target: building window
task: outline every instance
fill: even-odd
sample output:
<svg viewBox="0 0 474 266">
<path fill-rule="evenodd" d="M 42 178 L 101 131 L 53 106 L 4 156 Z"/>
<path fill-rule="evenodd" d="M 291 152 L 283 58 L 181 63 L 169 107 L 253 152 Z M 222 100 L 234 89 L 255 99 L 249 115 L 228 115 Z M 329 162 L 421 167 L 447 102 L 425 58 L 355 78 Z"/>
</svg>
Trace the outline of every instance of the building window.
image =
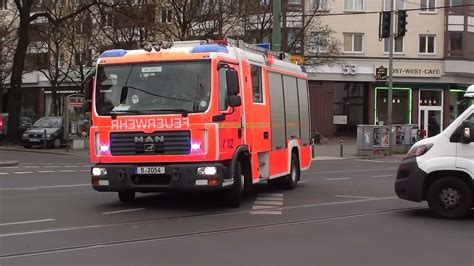
<svg viewBox="0 0 474 266">
<path fill-rule="evenodd" d="M 364 1 L 362 0 L 344 0 L 344 10 L 347 11 L 363 11 L 364 9 Z"/>
<path fill-rule="evenodd" d="M 172 21 L 172 10 L 168 8 L 162 8 L 161 13 L 161 22 L 164 23 L 171 23 Z"/>
<path fill-rule="evenodd" d="M 404 38 L 400 38 L 400 37 L 394 39 L 394 51 L 392 52 L 400 54 L 404 53 Z M 384 53 L 389 53 L 389 38 L 385 38 L 384 41 Z"/>
<path fill-rule="evenodd" d="M 9 0 L 0 0 L 0 10 L 6 10 L 7 8 L 7 1 Z"/>
<path fill-rule="evenodd" d="M 436 0 L 421 0 L 421 12 L 436 12 L 435 6 L 436 4 Z"/>
<path fill-rule="evenodd" d="M 411 120 L 412 112 L 411 108 L 412 102 L 412 93 L 411 89 L 407 88 L 393 88 L 392 107 L 392 120 L 393 124 L 411 124 Z M 388 88 L 384 87 L 376 87 L 375 97 L 376 101 L 375 108 L 375 124 L 387 124 L 388 118 Z"/>
<path fill-rule="evenodd" d="M 313 0 L 313 8 L 314 10 L 323 11 L 329 11 L 329 0 Z"/>
<path fill-rule="evenodd" d="M 344 52 L 351 53 L 363 53 L 363 38 L 364 34 L 362 33 L 344 33 Z"/>
<path fill-rule="evenodd" d="M 431 35 L 420 35 L 419 38 L 419 53 L 422 54 L 435 54 L 435 36 Z"/>
<path fill-rule="evenodd" d="M 449 50 L 448 52 L 450 56 L 454 56 L 462 54 L 463 46 L 463 32 L 449 32 Z"/>
<path fill-rule="evenodd" d="M 302 4 L 302 0 L 288 0 L 288 5 L 300 5 Z"/>
<path fill-rule="evenodd" d="M 253 102 L 256 103 L 263 103 L 263 95 L 262 82 L 262 78 L 261 67 L 252 65 L 251 68 L 252 82 L 253 98 Z"/>
<path fill-rule="evenodd" d="M 301 30 L 302 29 L 296 28 L 289 28 L 288 31 L 287 38 L 289 49 L 290 47 L 289 52 L 292 53 L 300 54 L 302 53 L 301 36 L 300 38 Z"/>
<path fill-rule="evenodd" d="M 312 35 L 309 41 L 308 42 L 308 49 L 309 53 L 313 54 L 317 54 L 328 53 L 329 51 L 329 33 L 325 32 L 312 32 L 311 35 Z"/>
<path fill-rule="evenodd" d="M 405 0 L 393 0 L 393 8 L 395 10 L 401 10 L 405 9 Z M 389 11 L 391 10 L 390 5 L 390 3 L 392 0 L 384 0 L 383 4 L 384 10 L 385 11 Z"/>
<path fill-rule="evenodd" d="M 458 15 L 464 14 L 464 0 L 450 0 L 449 2 L 450 6 L 449 10 L 449 14 L 460 14 Z"/>
</svg>

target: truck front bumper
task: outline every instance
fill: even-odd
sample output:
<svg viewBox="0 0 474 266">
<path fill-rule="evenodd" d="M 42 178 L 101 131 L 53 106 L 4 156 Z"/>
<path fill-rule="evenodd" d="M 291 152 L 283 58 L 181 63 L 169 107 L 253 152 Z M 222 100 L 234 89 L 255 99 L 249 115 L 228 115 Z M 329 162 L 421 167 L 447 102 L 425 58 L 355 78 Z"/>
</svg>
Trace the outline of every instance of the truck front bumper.
<svg viewBox="0 0 474 266">
<path fill-rule="evenodd" d="M 102 171 L 102 175 L 92 175 L 91 179 L 93 188 L 98 191 L 116 191 L 157 192 L 169 190 L 206 191 L 212 191 L 230 187 L 234 184 L 232 179 L 225 179 L 229 176 L 226 165 L 219 163 L 214 163 L 184 164 L 112 164 L 97 164 L 92 168 L 98 168 Z M 165 174 L 137 174 L 137 167 L 154 166 L 165 167 Z M 199 167 L 215 167 L 217 171 L 214 175 L 197 174 Z"/>
</svg>

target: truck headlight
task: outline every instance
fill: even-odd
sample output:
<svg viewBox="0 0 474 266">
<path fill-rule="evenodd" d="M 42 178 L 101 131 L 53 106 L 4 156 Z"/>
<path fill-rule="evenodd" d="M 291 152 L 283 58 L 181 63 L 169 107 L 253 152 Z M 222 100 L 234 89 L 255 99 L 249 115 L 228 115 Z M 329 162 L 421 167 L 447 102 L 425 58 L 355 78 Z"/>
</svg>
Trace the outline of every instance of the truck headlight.
<svg viewBox="0 0 474 266">
<path fill-rule="evenodd" d="M 24 138 L 28 138 L 29 135 L 27 134 L 23 134 L 22 137 Z"/>
<path fill-rule="evenodd" d="M 92 175 L 95 176 L 103 176 L 107 175 L 107 169 L 105 168 L 93 167 L 92 170 Z"/>
<path fill-rule="evenodd" d="M 202 175 L 210 176 L 218 174 L 217 173 L 217 169 L 218 168 L 209 166 L 207 167 L 198 167 L 197 170 L 197 174 Z"/>
</svg>

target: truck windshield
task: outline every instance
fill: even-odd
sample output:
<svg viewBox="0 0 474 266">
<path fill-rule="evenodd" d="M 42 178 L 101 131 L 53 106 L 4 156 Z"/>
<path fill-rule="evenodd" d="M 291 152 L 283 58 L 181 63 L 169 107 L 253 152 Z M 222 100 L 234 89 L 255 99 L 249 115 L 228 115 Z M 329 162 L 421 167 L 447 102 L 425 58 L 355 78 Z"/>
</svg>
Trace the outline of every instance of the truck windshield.
<svg viewBox="0 0 474 266">
<path fill-rule="evenodd" d="M 115 115 L 125 114 L 129 115 L 162 113 L 191 113 L 202 112 L 208 109 L 210 98 L 210 91 L 211 69 L 209 61 L 195 62 L 172 62 L 100 66 L 98 69 L 96 90 L 96 108 L 99 115 Z"/>
</svg>

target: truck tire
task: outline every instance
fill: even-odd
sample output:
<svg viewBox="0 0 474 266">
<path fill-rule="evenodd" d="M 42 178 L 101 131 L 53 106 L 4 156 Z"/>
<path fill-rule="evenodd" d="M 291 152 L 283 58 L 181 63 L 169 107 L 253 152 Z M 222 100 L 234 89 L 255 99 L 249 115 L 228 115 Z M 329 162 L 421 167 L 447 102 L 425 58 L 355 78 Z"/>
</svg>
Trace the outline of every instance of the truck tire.
<svg viewBox="0 0 474 266">
<path fill-rule="evenodd" d="M 225 191 L 225 199 L 226 205 L 230 206 L 231 207 L 239 207 L 241 202 L 242 196 L 244 189 L 245 184 L 245 180 L 244 176 L 242 172 L 241 163 L 237 161 L 233 181 L 234 179 L 234 182 L 233 187 Z"/>
<path fill-rule="evenodd" d="M 124 203 L 130 203 L 134 201 L 135 199 L 135 192 L 133 191 L 120 191 L 119 193 L 118 191 L 119 200 Z"/>
<path fill-rule="evenodd" d="M 434 182 L 429 188 L 427 196 L 428 205 L 433 214 L 437 217 L 442 218 L 453 219 L 465 217 L 469 213 L 472 206 L 472 192 L 469 186 L 459 179 L 454 177 L 444 177 Z"/>
<path fill-rule="evenodd" d="M 301 171 L 300 170 L 300 166 L 298 156 L 294 153 L 293 152 L 290 167 L 290 174 L 284 177 L 284 179 L 282 183 L 283 187 L 283 188 L 291 190 L 295 189 L 297 185 L 298 180 L 300 179 L 300 175 Z"/>
</svg>

